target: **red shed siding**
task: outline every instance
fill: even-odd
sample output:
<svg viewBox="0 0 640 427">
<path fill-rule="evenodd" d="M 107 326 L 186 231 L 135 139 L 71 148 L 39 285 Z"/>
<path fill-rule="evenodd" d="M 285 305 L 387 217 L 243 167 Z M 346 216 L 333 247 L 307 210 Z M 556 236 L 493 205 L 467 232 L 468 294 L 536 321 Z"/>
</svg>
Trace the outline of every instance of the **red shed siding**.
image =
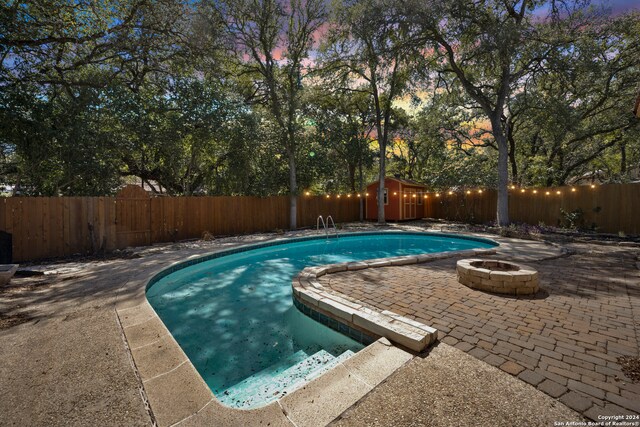
<svg viewBox="0 0 640 427">
<path fill-rule="evenodd" d="M 424 200 L 420 200 L 426 190 L 426 186 L 404 182 L 393 178 L 385 178 L 385 187 L 388 191 L 388 203 L 385 207 L 385 219 L 392 221 L 410 220 L 424 217 Z M 374 182 L 367 186 L 367 191 L 369 195 L 366 200 L 366 220 L 377 220 L 377 204 L 378 182 Z"/>
</svg>

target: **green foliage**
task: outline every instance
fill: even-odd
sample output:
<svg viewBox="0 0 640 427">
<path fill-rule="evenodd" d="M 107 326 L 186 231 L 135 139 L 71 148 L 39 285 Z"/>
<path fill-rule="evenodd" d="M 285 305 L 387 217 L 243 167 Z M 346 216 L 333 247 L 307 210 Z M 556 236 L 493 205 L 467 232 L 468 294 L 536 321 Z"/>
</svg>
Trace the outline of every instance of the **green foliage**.
<svg viewBox="0 0 640 427">
<path fill-rule="evenodd" d="M 388 0 L 333 1 L 329 25 L 324 1 L 316 0 L 228 0 L 220 2 L 194 2 L 183 0 L 112 0 L 70 3 L 60 0 L 37 0 L 29 2 L 6 2 L 0 12 L 0 185 L 17 186 L 19 194 L 64 195 L 112 195 L 126 177 L 141 181 L 159 192 L 171 194 L 288 194 L 309 189 L 318 192 L 355 192 L 384 173 L 425 182 L 435 189 L 498 185 L 499 147 L 508 157 L 510 179 L 524 185 L 557 185 L 595 178 L 610 182 L 627 182 L 638 178 L 640 159 L 640 122 L 631 113 L 640 80 L 640 15 L 634 12 L 610 18 L 579 4 L 541 19 L 535 14 L 551 5 L 547 2 L 392 2 Z M 577 226 L 578 219 L 565 212 L 567 226 Z"/>
<path fill-rule="evenodd" d="M 596 23 L 571 29 L 548 55 L 541 68 L 525 84 L 524 89 L 510 101 L 512 136 L 517 142 L 517 154 L 520 165 L 518 180 L 527 184 L 542 185 L 559 185 L 579 181 L 581 177 L 592 179 L 595 174 L 608 181 L 624 181 L 629 179 L 630 166 L 638 163 L 637 153 L 640 137 L 640 128 L 629 107 L 637 95 L 637 83 L 640 79 L 640 58 L 639 15 L 631 14 L 609 19 L 600 19 Z M 541 31 L 554 32 L 555 28 L 541 25 Z"/>
<path fill-rule="evenodd" d="M 560 209 L 560 214 L 559 227 L 566 228 L 574 230 L 579 229 L 584 227 L 584 212 L 580 207 L 572 211 L 568 212 L 561 208 Z"/>
<path fill-rule="evenodd" d="M 373 165 L 374 153 L 371 148 L 371 133 L 374 127 L 369 94 L 362 92 L 347 95 L 339 92 L 333 93 L 321 90 L 317 90 L 309 93 L 307 114 L 313 124 L 310 137 L 317 142 L 310 149 L 315 155 L 307 157 L 322 167 L 318 172 L 318 176 L 324 179 L 325 185 L 321 185 L 317 190 L 335 192 L 355 192 L 363 190 L 364 183 L 364 170 L 370 169 Z M 324 161 L 321 166 L 319 161 Z"/>
<path fill-rule="evenodd" d="M 115 146 L 99 129 L 103 113 L 100 108 L 99 92 L 90 88 L 81 88 L 71 97 L 63 93 L 38 94 L 25 87 L 6 90 L 4 99 L 0 104 L 0 121 L 4 124 L 2 133 L 0 137 L 5 147 L 9 147 L 15 157 L 14 182 L 19 183 L 23 194 L 46 195 L 93 195 L 110 194 L 118 183 L 117 160 L 114 156 Z"/>
</svg>

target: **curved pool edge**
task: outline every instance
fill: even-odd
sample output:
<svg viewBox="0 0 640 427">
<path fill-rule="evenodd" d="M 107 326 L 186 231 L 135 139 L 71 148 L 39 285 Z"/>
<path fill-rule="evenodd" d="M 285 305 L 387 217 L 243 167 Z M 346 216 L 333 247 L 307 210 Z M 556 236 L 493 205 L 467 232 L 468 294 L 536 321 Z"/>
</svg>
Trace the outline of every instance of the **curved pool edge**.
<svg viewBox="0 0 640 427">
<path fill-rule="evenodd" d="M 416 352 L 422 352 L 437 340 L 437 329 L 387 310 L 381 311 L 368 308 L 343 293 L 329 292 L 317 279 L 322 276 L 345 271 L 352 271 L 375 268 L 416 264 L 456 257 L 475 257 L 496 254 L 496 249 L 471 249 L 466 250 L 393 257 L 309 267 L 305 268 L 292 282 L 292 295 L 296 306 L 308 316 L 339 332 L 346 333 L 358 341 L 359 333 L 376 338 L 384 337 L 396 344 Z"/>
<path fill-rule="evenodd" d="M 379 230 L 380 231 L 354 232 L 345 232 L 335 235 L 319 235 L 295 237 L 288 237 L 278 238 L 264 242 L 243 244 L 234 247 L 230 249 L 222 249 L 203 254 L 196 255 L 187 260 L 179 261 L 157 270 L 147 281 L 145 285 L 145 291 L 161 279 L 170 274 L 181 269 L 224 256 L 272 246 L 312 240 L 333 239 L 348 236 L 366 236 L 391 234 L 440 236 L 491 244 L 498 248 L 500 244 L 494 240 L 474 234 L 465 234 L 447 233 L 432 231 L 425 231 L 421 232 L 415 231 Z"/>
<path fill-rule="evenodd" d="M 255 425 L 263 422 L 273 425 L 326 425 L 359 400 L 394 372 L 414 357 L 415 353 L 393 344 L 384 337 L 377 340 L 327 372 L 286 396 L 262 407 L 251 409 L 239 409 L 225 406 L 217 399 L 146 298 L 146 292 L 150 286 L 173 271 L 226 255 L 264 247 L 300 241 L 326 238 L 325 236 L 279 237 L 266 242 L 244 244 L 203 254 L 194 254 L 183 260 L 155 269 L 143 278 L 133 279 L 129 285 L 137 290 L 127 305 L 116 302 L 115 311 L 132 358 L 131 362 L 141 383 L 141 393 L 146 394 L 146 400 L 159 426 L 170 426 L 178 423 L 182 426 L 207 424 L 215 421 L 227 425 Z M 452 233 L 386 230 L 370 232 L 348 232 L 341 235 L 405 234 L 446 236 L 460 239 L 475 240 L 500 246 L 499 242 L 479 236 L 461 235 Z M 457 256 L 461 251 L 451 251 L 452 256 Z"/>
</svg>

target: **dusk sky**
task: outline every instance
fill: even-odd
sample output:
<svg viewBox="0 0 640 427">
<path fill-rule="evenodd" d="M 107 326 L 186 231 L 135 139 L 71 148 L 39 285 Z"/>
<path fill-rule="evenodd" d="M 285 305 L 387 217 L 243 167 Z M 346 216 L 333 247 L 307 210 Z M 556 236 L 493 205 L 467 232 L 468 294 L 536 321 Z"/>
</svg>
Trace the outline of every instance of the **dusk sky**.
<svg viewBox="0 0 640 427">
<path fill-rule="evenodd" d="M 628 11 L 629 10 L 640 10 L 640 0 L 612 0 L 608 1 L 603 1 L 599 3 L 603 4 L 608 5 L 615 14 Z"/>
</svg>

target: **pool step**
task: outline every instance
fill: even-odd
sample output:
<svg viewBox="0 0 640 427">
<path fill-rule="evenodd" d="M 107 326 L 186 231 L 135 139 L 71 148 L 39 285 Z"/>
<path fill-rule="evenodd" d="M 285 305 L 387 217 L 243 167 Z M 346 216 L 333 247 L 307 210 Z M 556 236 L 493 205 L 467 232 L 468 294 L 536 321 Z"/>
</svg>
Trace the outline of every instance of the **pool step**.
<svg viewBox="0 0 640 427">
<path fill-rule="evenodd" d="M 218 399 L 223 403 L 230 406 L 245 409 L 259 406 L 268 401 L 280 398 L 322 374 L 355 353 L 349 350 L 336 357 L 324 350 L 320 351 L 295 364 L 284 370 L 280 369 L 282 362 L 276 364 L 277 368 L 270 367 L 251 376 L 229 388 L 219 395 Z"/>
</svg>

